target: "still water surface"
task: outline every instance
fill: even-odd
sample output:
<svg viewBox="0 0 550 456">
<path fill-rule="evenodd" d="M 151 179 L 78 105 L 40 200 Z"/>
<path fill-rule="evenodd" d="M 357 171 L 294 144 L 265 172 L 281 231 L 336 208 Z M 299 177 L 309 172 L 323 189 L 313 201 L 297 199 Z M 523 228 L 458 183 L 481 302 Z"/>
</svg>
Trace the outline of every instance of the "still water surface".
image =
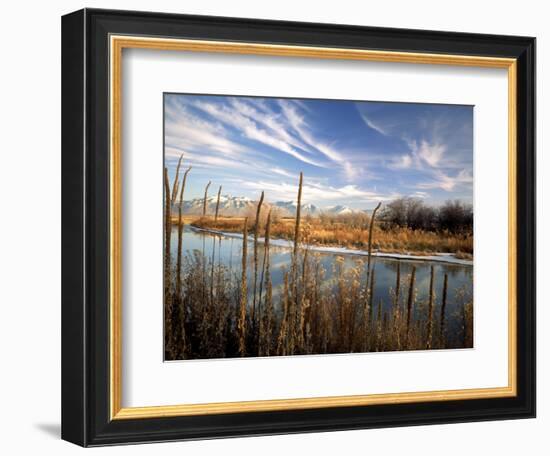
<svg viewBox="0 0 550 456">
<path fill-rule="evenodd" d="M 389 291 L 395 289 L 397 265 L 400 262 L 401 280 L 401 303 L 406 299 L 408 278 L 411 272 L 412 266 L 416 266 L 416 306 L 417 312 L 427 303 L 429 292 L 430 267 L 434 265 L 435 279 L 435 300 L 434 315 L 439 315 L 444 275 L 448 273 L 448 294 L 446 312 L 448 330 L 457 329 L 462 323 L 462 309 L 463 303 L 471 300 L 473 295 L 473 266 L 427 261 L 398 260 L 390 258 L 372 257 L 372 263 L 376 270 L 376 276 L 373 300 L 375 306 L 381 303 L 383 311 L 390 311 L 393 301 Z M 185 225 L 183 237 L 183 254 L 189 261 L 194 251 L 203 252 L 205 257 L 227 267 L 237 279 L 241 275 L 242 239 L 195 230 L 191 226 Z M 358 266 L 362 271 L 366 271 L 367 258 L 354 255 L 315 252 L 325 269 L 324 284 L 328 289 L 335 284 L 335 265 L 338 257 L 342 258 L 344 270 Z M 270 247 L 270 258 L 274 303 L 278 301 L 277 297 L 282 291 L 284 270 L 289 271 L 291 256 L 291 248 Z M 249 285 L 253 272 L 252 262 L 253 250 L 252 236 L 249 236 L 248 255 L 248 265 Z M 177 228 L 173 228 L 171 239 L 171 254 L 174 259 L 177 252 Z M 263 242 L 258 249 L 260 266 L 263 260 Z"/>
</svg>

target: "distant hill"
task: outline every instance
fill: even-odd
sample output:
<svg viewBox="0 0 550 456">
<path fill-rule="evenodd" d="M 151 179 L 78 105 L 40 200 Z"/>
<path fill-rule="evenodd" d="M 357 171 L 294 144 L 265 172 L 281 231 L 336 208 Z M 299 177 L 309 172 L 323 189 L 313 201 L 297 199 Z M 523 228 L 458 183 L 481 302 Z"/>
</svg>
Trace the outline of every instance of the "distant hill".
<svg viewBox="0 0 550 456">
<path fill-rule="evenodd" d="M 272 205 L 280 210 L 281 215 L 286 216 L 290 216 L 295 215 L 296 211 L 297 205 L 296 201 L 279 201 L 272 204 Z M 303 204 L 301 207 L 301 211 L 302 215 L 310 215 L 315 216 L 320 214 L 321 210 L 316 206 L 312 204 Z"/>
<path fill-rule="evenodd" d="M 235 197 L 228 195 L 220 195 L 219 215 L 234 216 L 241 216 L 247 214 L 250 210 L 254 210 L 257 202 L 245 197 Z M 192 200 L 184 201 L 182 209 L 184 214 L 202 215 L 204 198 L 196 198 Z M 207 197 L 207 214 L 213 214 L 215 211 L 217 199 L 217 195 Z"/>
<path fill-rule="evenodd" d="M 253 214 L 256 208 L 257 201 L 246 197 L 240 197 L 228 195 L 221 195 L 220 199 L 219 214 L 227 216 L 249 216 Z M 344 205 L 338 205 L 321 208 L 313 204 L 309 203 L 301 205 L 301 211 L 302 215 L 318 216 L 322 214 L 337 215 L 347 215 L 357 213 L 366 213 L 367 211 L 352 209 Z M 264 208 L 276 208 L 280 216 L 287 217 L 295 216 L 297 204 L 296 201 L 278 201 L 273 203 L 264 202 Z M 184 214 L 195 215 L 201 215 L 203 210 L 203 198 L 194 198 L 196 199 L 184 201 L 182 209 Z M 215 212 L 217 195 L 207 197 L 207 214 L 212 214 Z M 175 204 L 174 210 L 177 211 L 179 205 Z"/>
<path fill-rule="evenodd" d="M 347 215 L 357 213 L 362 213 L 365 211 L 358 210 L 354 210 L 344 205 L 336 205 L 334 206 L 330 206 L 326 208 L 325 208 L 324 212 L 329 214 L 340 215 Z"/>
</svg>

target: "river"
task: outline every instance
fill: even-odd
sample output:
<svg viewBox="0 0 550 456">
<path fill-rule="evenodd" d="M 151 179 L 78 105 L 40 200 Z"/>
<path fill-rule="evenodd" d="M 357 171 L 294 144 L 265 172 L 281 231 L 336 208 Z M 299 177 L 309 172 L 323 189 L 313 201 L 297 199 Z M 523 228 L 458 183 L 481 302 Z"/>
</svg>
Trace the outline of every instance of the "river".
<svg viewBox="0 0 550 456">
<path fill-rule="evenodd" d="M 390 311 L 392 304 L 390 289 L 395 289 L 397 265 L 400 264 L 401 277 L 404 282 L 401 287 L 401 301 L 406 300 L 407 288 L 406 281 L 410 274 L 413 266 L 416 266 L 416 307 L 426 305 L 429 294 L 430 266 L 434 266 L 435 280 L 435 315 L 439 315 L 444 275 L 448 274 L 448 295 L 446 312 L 447 326 L 451 331 L 462 324 L 462 306 L 464 301 L 471 300 L 473 295 L 473 266 L 466 264 L 456 264 L 434 261 L 400 259 L 381 257 L 373 257 L 371 261 L 376 270 L 376 276 L 373 300 L 375 306 L 381 303 L 383 311 Z M 198 230 L 186 224 L 184 228 L 183 247 L 184 256 L 189 257 L 194 250 L 204 252 L 205 257 L 211 259 L 213 254 L 216 263 L 222 263 L 238 277 L 241 272 L 242 240 L 232 236 L 220 235 Z M 334 266 L 338 257 L 343 258 L 344 269 L 352 267 L 359 267 L 366 272 L 367 257 L 342 253 L 316 252 L 324 268 L 326 285 L 334 283 Z M 291 248 L 272 245 L 270 252 L 273 291 L 274 297 L 281 292 L 284 268 L 289 269 L 291 258 Z M 171 239 L 171 254 L 174 259 L 177 251 L 177 227 L 173 227 Z M 248 269 L 249 283 L 251 283 L 253 246 L 252 236 L 249 236 L 249 265 Z M 259 265 L 263 260 L 263 243 L 259 247 Z"/>
</svg>

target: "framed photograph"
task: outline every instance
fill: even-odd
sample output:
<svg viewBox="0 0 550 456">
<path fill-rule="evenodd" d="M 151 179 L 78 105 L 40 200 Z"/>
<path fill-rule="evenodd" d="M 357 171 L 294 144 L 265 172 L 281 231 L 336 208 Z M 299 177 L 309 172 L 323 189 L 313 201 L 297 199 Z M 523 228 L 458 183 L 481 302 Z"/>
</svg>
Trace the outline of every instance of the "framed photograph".
<svg viewBox="0 0 550 456">
<path fill-rule="evenodd" d="M 62 438 L 83 446 L 535 417 L 535 38 L 86 9 L 62 17 L 62 142 L 63 214 L 62 259 Z"/>
</svg>

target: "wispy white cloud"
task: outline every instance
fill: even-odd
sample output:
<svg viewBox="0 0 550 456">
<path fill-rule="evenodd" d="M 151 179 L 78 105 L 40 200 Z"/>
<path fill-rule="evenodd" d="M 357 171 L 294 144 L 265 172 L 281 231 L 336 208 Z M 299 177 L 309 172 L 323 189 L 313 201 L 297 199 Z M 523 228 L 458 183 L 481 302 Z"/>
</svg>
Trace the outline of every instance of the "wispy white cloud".
<svg viewBox="0 0 550 456">
<path fill-rule="evenodd" d="M 183 106 L 177 110 L 169 106 L 166 109 L 165 138 L 166 144 L 176 145 L 180 147 L 192 150 L 201 150 L 208 149 L 221 152 L 235 156 L 247 150 L 243 145 L 230 139 L 227 131 L 219 122 L 209 122 L 191 115 Z"/>
<path fill-rule="evenodd" d="M 273 167 L 269 169 L 269 171 L 278 175 L 290 178 L 297 178 L 297 175 L 279 167 Z"/>
<path fill-rule="evenodd" d="M 420 144 L 416 140 L 412 140 L 405 137 L 403 139 L 406 143 L 410 151 L 409 159 L 410 158 L 409 166 L 414 164 L 417 169 L 423 169 L 427 165 L 428 167 L 435 168 L 446 165 L 446 161 L 444 161 L 444 155 L 447 150 L 447 145 L 439 141 L 431 142 L 424 139 L 420 140 Z"/>
<path fill-rule="evenodd" d="M 364 203 L 368 203 L 380 201 L 389 201 L 399 196 L 395 193 L 388 195 L 362 189 L 355 185 L 347 185 L 340 187 L 327 186 L 317 183 L 305 183 L 302 189 L 302 199 L 305 203 L 309 202 L 319 204 L 324 202 L 339 201 L 352 201 Z M 298 192 L 298 186 L 290 182 L 276 183 L 265 181 L 241 181 L 242 186 L 255 191 L 266 191 L 273 200 L 295 200 Z"/>
<path fill-rule="evenodd" d="M 419 157 L 432 167 L 437 167 L 440 163 L 446 150 L 447 150 L 447 146 L 443 144 L 431 144 L 424 140 L 423 139 L 420 146 L 417 151 Z"/>
<path fill-rule="evenodd" d="M 286 153 L 303 162 L 318 167 L 326 167 L 327 165 L 307 157 L 287 142 L 259 127 L 256 122 L 241 113 L 237 110 L 211 103 L 201 101 L 197 101 L 193 105 L 223 123 L 239 130 L 249 139 L 254 140 Z"/>
<path fill-rule="evenodd" d="M 473 180 L 472 174 L 468 170 L 462 169 L 456 176 L 452 177 L 440 170 L 433 171 L 433 177 L 430 181 L 418 183 L 415 188 L 422 189 L 441 189 L 450 192 L 454 190 L 459 186 L 471 187 Z"/>
<path fill-rule="evenodd" d="M 249 121 L 258 123 L 266 128 L 271 134 L 297 148 L 307 151 L 307 146 L 297 138 L 290 134 L 290 129 L 288 124 L 282 116 L 270 110 L 268 106 L 260 100 L 251 99 L 246 101 L 240 100 L 233 97 L 230 101 L 232 107 L 241 115 L 245 116 Z"/>
<path fill-rule="evenodd" d="M 413 160 L 412 156 L 408 154 L 404 154 L 391 161 L 389 165 L 390 169 L 396 169 L 396 170 L 412 168 L 411 167 L 413 164 Z"/>
<path fill-rule="evenodd" d="M 337 150 L 331 145 L 317 139 L 305 119 L 304 115 L 300 114 L 300 110 L 310 113 L 312 111 L 306 105 L 298 100 L 291 101 L 285 100 L 278 100 L 281 108 L 292 128 L 299 138 L 315 150 L 318 151 L 330 160 L 336 165 L 340 167 L 344 175 L 348 180 L 353 181 L 360 173 L 360 169 L 358 169 L 357 164 L 353 165 L 350 161 L 346 159 L 345 154 Z"/>
<path fill-rule="evenodd" d="M 287 100 L 279 100 L 279 103 L 285 116 L 293 130 L 297 133 L 302 140 L 310 146 L 319 151 L 329 159 L 334 162 L 340 163 L 344 162 L 343 156 L 329 145 L 316 139 L 309 127 L 303 116 L 301 116 L 295 108 L 295 105 L 291 102 Z"/>
<path fill-rule="evenodd" d="M 383 128 L 381 124 L 377 123 L 368 117 L 364 113 L 360 112 L 361 117 L 367 126 L 372 129 L 385 136 L 389 136 L 389 132 L 384 128 Z"/>
<path fill-rule="evenodd" d="M 184 163 L 188 163 L 195 167 L 222 169 L 228 168 L 237 170 L 250 171 L 251 165 L 246 161 L 227 158 L 210 154 L 195 153 L 178 147 L 168 146 L 165 149 L 165 158 L 179 158 L 183 153 Z"/>
<path fill-rule="evenodd" d="M 343 167 L 344 173 L 348 180 L 353 181 L 359 175 L 361 171 L 358 167 L 347 161 L 343 163 Z"/>
</svg>

